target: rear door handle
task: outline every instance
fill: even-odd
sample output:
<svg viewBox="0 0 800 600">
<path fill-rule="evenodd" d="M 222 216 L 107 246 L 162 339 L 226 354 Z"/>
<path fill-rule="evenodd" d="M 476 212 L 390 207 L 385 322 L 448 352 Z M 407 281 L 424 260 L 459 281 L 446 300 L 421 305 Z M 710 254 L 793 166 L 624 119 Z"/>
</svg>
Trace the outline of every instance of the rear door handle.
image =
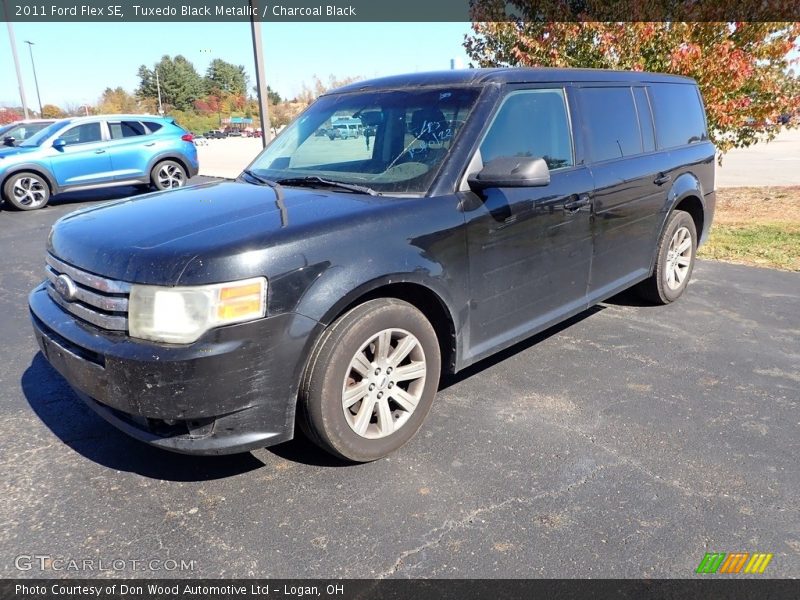
<svg viewBox="0 0 800 600">
<path fill-rule="evenodd" d="M 155 142 L 152 142 L 144 144 L 146 147 L 150 147 L 155 145 Z"/>
<path fill-rule="evenodd" d="M 105 150 L 101 149 L 95 151 L 95 154 L 101 154 L 106 152 Z"/>
<path fill-rule="evenodd" d="M 662 185 L 672 180 L 671 175 L 662 173 L 661 172 L 655 180 L 654 178 L 654 184 L 658 185 Z"/>
<path fill-rule="evenodd" d="M 588 195 L 585 194 L 580 196 L 576 199 L 565 203 L 564 206 L 564 210 L 568 212 L 575 212 L 582 208 L 590 205 L 591 201 Z"/>
</svg>

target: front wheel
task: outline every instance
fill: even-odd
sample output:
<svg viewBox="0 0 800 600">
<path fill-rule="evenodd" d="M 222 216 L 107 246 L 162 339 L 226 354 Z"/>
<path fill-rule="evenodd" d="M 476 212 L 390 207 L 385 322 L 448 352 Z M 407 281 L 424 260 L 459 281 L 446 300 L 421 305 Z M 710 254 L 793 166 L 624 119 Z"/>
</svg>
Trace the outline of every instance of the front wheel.
<svg viewBox="0 0 800 600">
<path fill-rule="evenodd" d="M 159 190 L 165 190 L 184 186 L 188 178 L 186 172 L 182 166 L 175 161 L 169 160 L 165 160 L 155 165 L 151 172 L 151 180 L 154 186 Z"/>
<path fill-rule="evenodd" d="M 439 344 L 435 331 L 425 316 L 410 304 L 396 299 L 379 299 L 364 303 L 342 316 L 325 332 L 311 356 L 300 392 L 301 425 L 312 441 L 332 454 L 353 462 L 368 462 L 382 458 L 404 445 L 418 431 L 429 411 L 438 386 L 441 363 Z"/>
<path fill-rule="evenodd" d="M 50 190 L 48 184 L 42 177 L 35 173 L 27 172 L 23 172 L 12 175 L 5 183 L 3 187 L 3 199 L 16 209 L 28 211 L 38 209 L 43 207 L 48 203 L 50 196 Z"/>
<path fill-rule="evenodd" d="M 655 268 L 650 278 L 638 285 L 638 292 L 646 299 L 657 304 L 668 304 L 678 299 L 686 289 L 693 270 L 697 246 L 697 231 L 691 215 L 683 211 L 674 211 L 669 218 L 659 242 Z"/>
</svg>

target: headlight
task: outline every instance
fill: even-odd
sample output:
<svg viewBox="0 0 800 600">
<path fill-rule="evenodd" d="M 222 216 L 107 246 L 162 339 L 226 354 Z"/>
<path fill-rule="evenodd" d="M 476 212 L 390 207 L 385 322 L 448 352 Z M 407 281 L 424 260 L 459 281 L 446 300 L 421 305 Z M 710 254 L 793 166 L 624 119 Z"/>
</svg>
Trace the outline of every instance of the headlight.
<svg viewBox="0 0 800 600">
<path fill-rule="evenodd" d="M 190 343 L 195 341 L 204 333 L 214 327 L 257 319 L 265 316 L 267 283 L 266 278 L 254 278 L 236 282 L 186 287 L 169 287 L 142 285 L 132 285 L 129 301 L 128 325 L 130 336 L 138 338 L 171 343 Z"/>
</svg>

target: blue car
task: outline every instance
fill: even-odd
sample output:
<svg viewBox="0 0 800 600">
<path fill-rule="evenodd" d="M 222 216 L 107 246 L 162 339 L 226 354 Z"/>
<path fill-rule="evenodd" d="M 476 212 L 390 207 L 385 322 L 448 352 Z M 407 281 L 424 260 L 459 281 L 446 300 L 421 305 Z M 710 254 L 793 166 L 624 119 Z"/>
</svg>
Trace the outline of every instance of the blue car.
<svg viewBox="0 0 800 600">
<path fill-rule="evenodd" d="M 53 195 L 63 192 L 132 185 L 145 189 L 153 187 L 162 190 L 183 186 L 188 179 L 196 175 L 199 167 L 196 148 L 189 133 L 169 118 L 143 115 L 107 115 L 74 118 L 59 120 L 14 147 L 0 148 L 0 191 L 6 204 L 21 210 L 33 210 L 45 206 Z"/>
</svg>

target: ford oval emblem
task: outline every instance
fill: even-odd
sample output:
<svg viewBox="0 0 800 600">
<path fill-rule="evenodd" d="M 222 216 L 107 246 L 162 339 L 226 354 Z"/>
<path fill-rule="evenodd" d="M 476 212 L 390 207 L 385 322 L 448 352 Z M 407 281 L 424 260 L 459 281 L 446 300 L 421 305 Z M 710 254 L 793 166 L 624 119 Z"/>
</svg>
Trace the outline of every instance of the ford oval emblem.
<svg viewBox="0 0 800 600">
<path fill-rule="evenodd" d="M 77 287 L 71 278 L 67 275 L 61 273 L 54 282 L 54 288 L 64 300 L 71 302 L 75 299 L 77 292 Z"/>
</svg>

